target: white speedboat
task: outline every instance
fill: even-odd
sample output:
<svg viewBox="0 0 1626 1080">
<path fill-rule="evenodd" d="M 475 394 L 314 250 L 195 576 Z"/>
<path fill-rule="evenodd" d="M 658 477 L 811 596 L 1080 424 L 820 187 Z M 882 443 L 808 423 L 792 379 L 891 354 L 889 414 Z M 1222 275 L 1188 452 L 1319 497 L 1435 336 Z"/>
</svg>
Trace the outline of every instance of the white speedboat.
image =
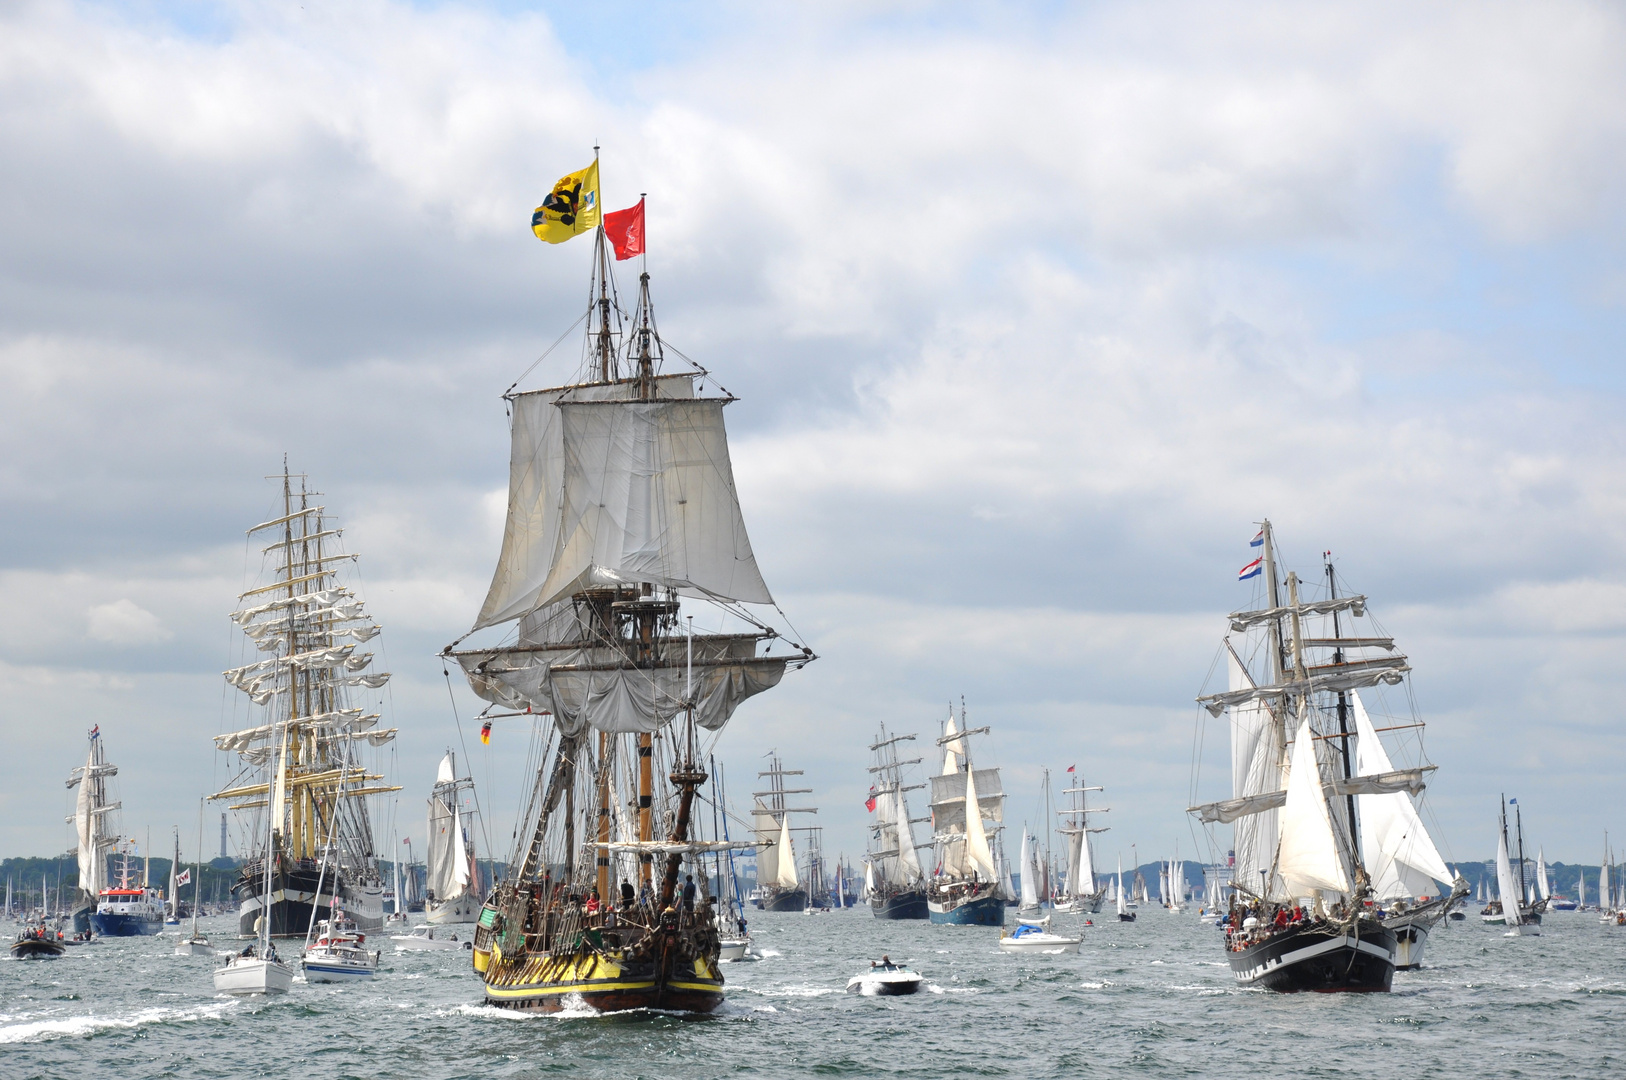
<svg viewBox="0 0 1626 1080">
<path fill-rule="evenodd" d="M 720 954 L 718 959 L 723 962 L 732 962 L 744 960 L 747 954 L 750 942 L 748 936 L 738 938 L 725 938 L 719 939 Z"/>
<path fill-rule="evenodd" d="M 318 923 L 318 937 L 314 944 L 306 950 L 301 960 L 301 968 L 308 983 L 328 983 L 358 981 L 369 978 L 378 970 L 381 951 L 365 949 L 365 935 L 356 931 L 354 923 L 342 922 L 333 927 L 326 919 Z"/>
<path fill-rule="evenodd" d="M 273 950 L 265 959 L 251 955 L 235 954 L 214 971 L 214 985 L 216 992 L 239 996 L 287 993 L 293 984 L 294 970 L 277 959 Z"/>
<path fill-rule="evenodd" d="M 434 928 L 427 925 L 420 925 L 413 928 L 410 933 L 402 935 L 392 935 L 390 939 L 398 950 L 421 951 L 454 950 L 472 948 L 472 941 L 460 941 L 457 934 L 453 933 L 448 936 L 437 937 Z"/>
<path fill-rule="evenodd" d="M 884 956 L 881 962 L 872 962 L 871 969 L 854 976 L 847 983 L 846 990 L 850 993 L 857 993 L 867 996 L 898 996 L 916 993 L 924 981 L 923 976 L 905 966 L 893 963 Z"/>
<path fill-rule="evenodd" d="M 1078 953 L 1082 938 L 1051 933 L 1049 929 L 1049 918 L 1041 920 L 1020 920 L 1017 927 L 1008 933 L 1003 933 L 999 941 L 999 948 L 1004 952 L 1024 953 L 1063 954 Z"/>
</svg>

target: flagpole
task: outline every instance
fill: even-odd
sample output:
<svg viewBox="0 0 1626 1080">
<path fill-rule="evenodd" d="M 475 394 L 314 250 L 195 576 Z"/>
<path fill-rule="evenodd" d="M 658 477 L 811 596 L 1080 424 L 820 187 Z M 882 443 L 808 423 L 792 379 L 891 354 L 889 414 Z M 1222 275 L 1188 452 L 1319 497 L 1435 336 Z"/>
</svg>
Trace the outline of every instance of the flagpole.
<svg viewBox="0 0 1626 1080">
<path fill-rule="evenodd" d="M 647 224 L 648 212 L 646 192 L 640 192 L 640 201 L 642 205 L 641 222 L 642 234 L 640 238 L 641 248 L 640 254 L 641 262 L 640 270 L 641 274 L 647 274 L 647 245 L 648 235 Z"/>
</svg>

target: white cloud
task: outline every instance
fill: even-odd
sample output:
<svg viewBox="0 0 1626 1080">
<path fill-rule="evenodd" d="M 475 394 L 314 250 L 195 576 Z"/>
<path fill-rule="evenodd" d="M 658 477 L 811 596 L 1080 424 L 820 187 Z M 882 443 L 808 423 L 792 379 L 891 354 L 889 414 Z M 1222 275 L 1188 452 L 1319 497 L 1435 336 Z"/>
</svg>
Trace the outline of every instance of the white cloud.
<svg viewBox="0 0 1626 1080">
<path fill-rule="evenodd" d="M 156 615 L 138 606 L 126 597 L 117 601 L 92 606 L 87 612 L 87 635 L 94 640 L 119 645 L 141 645 L 165 641 L 173 637 L 173 633 L 164 627 Z"/>
</svg>

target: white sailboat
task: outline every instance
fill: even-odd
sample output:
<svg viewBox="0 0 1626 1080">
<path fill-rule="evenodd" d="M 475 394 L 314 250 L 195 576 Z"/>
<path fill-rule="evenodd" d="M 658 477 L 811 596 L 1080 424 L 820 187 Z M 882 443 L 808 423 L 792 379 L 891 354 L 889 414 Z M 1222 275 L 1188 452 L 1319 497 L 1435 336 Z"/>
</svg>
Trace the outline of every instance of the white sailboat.
<svg viewBox="0 0 1626 1080">
<path fill-rule="evenodd" d="M 1037 917 L 1041 909 L 1037 884 L 1039 877 L 1031 836 L 1024 826 L 1020 851 L 1021 864 L 1020 869 L 1020 894 L 1017 912 L 1018 917 Z"/>
<path fill-rule="evenodd" d="M 1117 862 L 1117 870 L 1115 882 L 1113 889 L 1118 920 L 1122 922 L 1131 922 L 1136 920 L 1136 914 L 1130 911 L 1123 882 L 1121 855 Z"/>
<path fill-rule="evenodd" d="M 1528 922 L 1522 911 L 1523 885 L 1514 874 L 1509 854 L 1505 808 L 1504 804 L 1499 832 L 1497 858 L 1497 884 L 1502 913 L 1502 922 L 1507 928 L 1506 937 L 1535 936 L 1540 935 L 1539 918 L 1534 922 Z"/>
<path fill-rule="evenodd" d="M 204 800 L 200 799 L 198 841 L 199 860 L 194 867 L 194 897 L 191 914 L 191 927 L 189 935 L 178 943 L 175 950 L 176 955 L 211 955 L 214 951 L 209 941 L 199 932 L 198 921 L 201 904 L 200 894 L 202 873 L 201 862 L 203 835 L 203 820 Z"/>
<path fill-rule="evenodd" d="M 264 909 L 254 922 L 257 938 L 256 943 L 227 958 L 225 963 L 215 969 L 213 979 L 215 992 L 239 996 L 285 994 L 292 986 L 294 970 L 280 960 L 271 941 L 272 921 Z M 272 859 L 261 859 L 263 896 L 272 897 Z M 269 813 L 266 817 L 267 835 L 267 852 L 275 849 L 274 823 L 277 816 Z M 283 734 L 279 731 L 276 738 L 275 750 L 278 756 L 282 755 Z"/>
<path fill-rule="evenodd" d="M 1104 791 L 1101 786 L 1088 786 L 1077 780 L 1075 786 L 1064 789 L 1063 794 L 1070 797 L 1069 806 L 1063 811 L 1064 823 L 1059 831 L 1067 838 L 1066 893 L 1055 903 L 1055 911 L 1099 913 L 1106 898 L 1106 887 L 1097 880 L 1090 835 L 1107 831 L 1105 827 L 1094 827 L 1089 824 L 1089 815 L 1109 812 L 1107 807 L 1088 807 L 1088 793 Z"/>
<path fill-rule="evenodd" d="M 166 899 L 167 910 L 164 921 L 166 926 L 180 926 L 179 901 L 177 881 L 181 859 L 177 827 L 174 831 L 174 849 L 171 861 Z"/>
<path fill-rule="evenodd" d="M 428 838 L 425 919 L 430 924 L 471 923 L 477 918 L 484 898 L 479 893 L 474 845 L 461 804 L 462 791 L 474 789 L 472 778 L 456 776 L 455 754 L 448 750 L 439 765 L 433 792 L 428 801 Z"/>
</svg>

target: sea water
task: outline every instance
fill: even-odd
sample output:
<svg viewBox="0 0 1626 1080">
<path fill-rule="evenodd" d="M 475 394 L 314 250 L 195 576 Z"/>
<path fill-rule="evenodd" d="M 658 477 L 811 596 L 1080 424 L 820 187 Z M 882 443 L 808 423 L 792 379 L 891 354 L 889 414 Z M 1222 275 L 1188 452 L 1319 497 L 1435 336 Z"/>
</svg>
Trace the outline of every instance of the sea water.
<svg viewBox="0 0 1626 1080">
<path fill-rule="evenodd" d="M 289 995 L 270 999 L 231 1000 L 212 993 L 212 958 L 174 956 L 175 936 L 101 940 L 49 962 L 0 960 L 0 1078 L 319 1077 L 324 1079 L 569 1077 L 1190 1077 L 1563 1077 L 1609 1072 L 1626 1052 L 1626 928 L 1602 927 L 1593 913 L 1550 913 L 1541 937 L 1510 939 L 1477 919 L 1439 925 L 1429 939 L 1423 970 L 1397 973 L 1392 994 L 1287 996 L 1236 988 L 1215 930 L 1192 915 L 1142 908 L 1138 922 L 1120 925 L 1113 916 L 1056 916 L 1053 929 L 1084 932 L 1077 956 L 1004 955 L 994 929 L 876 921 L 865 908 L 822 914 L 752 914 L 753 960 L 724 965 L 728 1003 L 710 1019 L 643 1013 L 601 1016 L 579 1009 L 548 1017 L 486 1007 L 467 952 L 395 953 L 382 934 L 383 967 L 371 982 L 338 986 L 296 984 Z M 868 998 L 844 992 L 846 980 L 883 954 L 923 972 L 929 985 L 914 998 Z M 203 921 L 217 947 L 233 946 L 234 918 Z"/>
</svg>

